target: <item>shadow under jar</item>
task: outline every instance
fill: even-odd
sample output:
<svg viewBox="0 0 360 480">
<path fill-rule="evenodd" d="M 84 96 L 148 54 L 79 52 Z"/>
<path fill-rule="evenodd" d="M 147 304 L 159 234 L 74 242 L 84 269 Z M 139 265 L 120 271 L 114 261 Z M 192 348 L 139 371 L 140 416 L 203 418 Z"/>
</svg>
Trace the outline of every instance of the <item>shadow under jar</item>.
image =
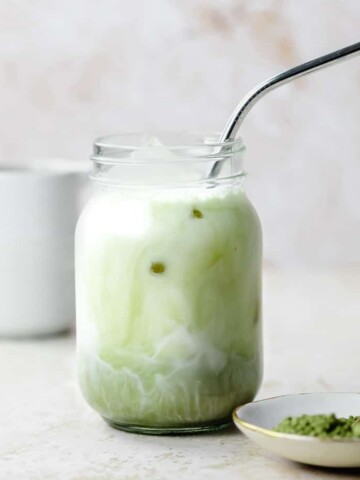
<svg viewBox="0 0 360 480">
<path fill-rule="evenodd" d="M 78 222 L 76 237 L 77 345 L 78 374 L 82 391 L 88 403 L 111 425 L 124 430 L 156 434 L 183 433 L 213 430 L 229 425 L 233 408 L 253 399 L 260 385 L 262 374 L 261 309 L 261 265 L 262 261 L 261 228 L 257 214 L 244 193 L 242 159 L 245 147 L 240 139 L 222 144 L 216 143 L 216 136 L 202 137 L 190 134 L 159 135 L 160 140 L 138 134 L 104 137 L 95 141 L 93 159 L 94 191 Z M 215 161 L 222 161 L 222 167 L 216 178 L 208 179 L 207 175 Z"/>
</svg>

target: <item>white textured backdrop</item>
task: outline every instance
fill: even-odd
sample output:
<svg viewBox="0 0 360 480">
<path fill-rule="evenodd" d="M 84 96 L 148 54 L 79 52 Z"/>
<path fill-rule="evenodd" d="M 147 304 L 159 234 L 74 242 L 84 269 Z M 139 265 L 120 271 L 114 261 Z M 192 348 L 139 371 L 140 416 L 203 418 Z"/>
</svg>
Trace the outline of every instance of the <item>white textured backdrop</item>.
<svg viewBox="0 0 360 480">
<path fill-rule="evenodd" d="M 360 40 L 360 2 L 356 0 L 114 0 L 64 0 L 57 2 L 46 0 L 0 0 L 0 163 L 37 157 L 67 157 L 85 160 L 89 155 L 92 139 L 99 135 L 131 130 L 172 129 L 220 130 L 237 101 L 258 82 L 280 70 Z M 265 252 L 267 261 L 275 266 L 353 267 L 360 262 L 360 57 L 328 70 L 300 80 L 269 95 L 256 106 L 244 125 L 242 134 L 248 147 L 247 162 L 249 193 L 261 216 L 265 235 Z"/>
</svg>

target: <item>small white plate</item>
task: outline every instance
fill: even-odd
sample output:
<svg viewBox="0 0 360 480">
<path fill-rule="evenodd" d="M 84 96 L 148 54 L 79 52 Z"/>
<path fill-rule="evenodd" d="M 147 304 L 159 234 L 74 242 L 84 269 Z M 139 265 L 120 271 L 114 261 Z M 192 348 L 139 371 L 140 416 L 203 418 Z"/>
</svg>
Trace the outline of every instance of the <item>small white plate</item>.
<svg viewBox="0 0 360 480">
<path fill-rule="evenodd" d="M 335 414 L 339 417 L 360 416 L 360 393 L 310 393 L 281 396 L 253 402 L 234 409 L 233 419 L 238 429 L 261 446 L 276 454 L 292 460 L 316 466 L 349 468 L 354 467 L 360 467 L 360 439 L 324 439 L 316 437 L 287 434 L 272 431 L 286 416 L 299 416 L 305 414 Z"/>
</svg>

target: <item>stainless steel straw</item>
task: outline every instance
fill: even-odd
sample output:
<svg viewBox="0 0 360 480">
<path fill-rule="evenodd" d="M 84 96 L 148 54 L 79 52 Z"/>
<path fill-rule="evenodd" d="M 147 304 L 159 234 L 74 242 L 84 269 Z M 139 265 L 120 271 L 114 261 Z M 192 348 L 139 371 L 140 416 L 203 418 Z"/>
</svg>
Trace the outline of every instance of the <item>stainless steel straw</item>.
<svg viewBox="0 0 360 480">
<path fill-rule="evenodd" d="M 233 112 L 220 137 L 219 142 L 222 143 L 235 138 L 240 127 L 245 117 L 256 103 L 267 93 L 297 78 L 318 70 L 335 64 L 341 61 L 352 58 L 360 53 L 360 42 L 343 48 L 318 58 L 314 59 L 276 75 L 266 80 L 257 86 L 246 95 L 239 103 Z M 216 161 L 206 177 L 210 178 L 215 176 L 220 172 L 222 161 Z"/>
</svg>

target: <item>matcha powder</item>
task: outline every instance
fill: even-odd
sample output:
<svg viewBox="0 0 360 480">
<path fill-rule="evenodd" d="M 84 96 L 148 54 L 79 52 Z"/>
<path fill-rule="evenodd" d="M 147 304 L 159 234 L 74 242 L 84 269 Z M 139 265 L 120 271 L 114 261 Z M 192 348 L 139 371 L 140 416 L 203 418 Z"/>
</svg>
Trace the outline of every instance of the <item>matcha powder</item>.
<svg viewBox="0 0 360 480">
<path fill-rule="evenodd" d="M 276 428 L 272 429 L 277 432 L 292 434 L 311 436 L 326 438 L 356 438 L 360 439 L 360 416 L 351 416 L 348 418 L 338 418 L 333 414 L 328 415 L 304 415 L 297 417 L 286 417 Z"/>
</svg>

